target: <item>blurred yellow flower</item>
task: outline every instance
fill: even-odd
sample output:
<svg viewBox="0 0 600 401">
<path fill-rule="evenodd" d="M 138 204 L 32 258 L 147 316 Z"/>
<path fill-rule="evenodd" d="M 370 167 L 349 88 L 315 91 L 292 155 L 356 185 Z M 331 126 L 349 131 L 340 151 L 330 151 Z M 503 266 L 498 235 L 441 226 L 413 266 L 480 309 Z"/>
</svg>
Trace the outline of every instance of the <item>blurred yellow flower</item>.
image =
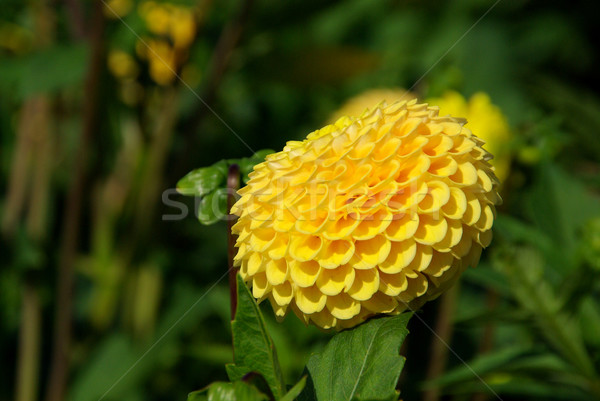
<svg viewBox="0 0 600 401">
<path fill-rule="evenodd" d="M 108 55 L 107 62 L 109 71 L 117 78 L 122 80 L 127 79 L 131 79 L 135 78 L 138 74 L 139 70 L 134 58 L 128 53 L 120 50 L 111 50 Z"/>
<path fill-rule="evenodd" d="M 510 168 L 511 157 L 509 148 L 509 144 L 512 137 L 509 125 L 505 117 L 499 108 L 493 104 L 487 94 L 480 92 L 473 95 L 468 101 L 460 94 L 453 91 L 449 91 L 439 98 L 428 99 L 427 103 L 440 107 L 440 115 L 450 114 L 463 116 L 467 119 L 469 128 L 485 141 L 487 150 L 495 156 L 491 163 L 495 167 L 495 172 L 501 183 L 507 178 Z"/>
<path fill-rule="evenodd" d="M 103 2 L 104 6 L 104 13 L 106 17 L 113 19 L 121 18 L 130 12 L 132 8 L 133 4 L 132 0 L 106 0 Z"/>
<path fill-rule="evenodd" d="M 376 314 L 393 313 L 420 306 L 424 302 L 437 296 L 454 282 L 463 270 L 478 263 L 482 248 L 490 244 L 496 204 L 500 202 L 497 180 L 488 161 L 492 157 L 482 147 L 482 143 L 459 119 L 438 116 L 438 108 L 418 103 L 414 100 L 381 105 L 357 117 L 342 117 L 336 122 L 312 133 L 303 141 L 289 141 L 283 151 L 267 156 L 266 161 L 255 166 L 247 186 L 239 191 L 240 198 L 230 211 L 240 218 L 233 228 L 238 249 L 234 261 L 243 279 L 251 284 L 253 295 L 260 300 L 269 299 L 277 317 L 283 317 L 290 309 L 307 323 L 311 322 L 320 327 L 341 329 L 353 326 Z"/>
<path fill-rule="evenodd" d="M 181 7 L 175 7 L 172 12 L 171 16 L 170 31 L 170 35 L 176 48 L 187 48 L 193 42 L 196 32 L 196 24 L 194 15 L 191 10 Z"/>
<path fill-rule="evenodd" d="M 414 94 L 401 88 L 387 89 L 384 88 L 380 89 L 371 89 L 361 93 L 349 99 L 329 118 L 328 122 L 333 123 L 343 116 L 361 116 L 367 109 L 371 110 L 384 101 L 390 104 L 400 100 L 410 100 L 416 98 Z"/>
<path fill-rule="evenodd" d="M 170 6 L 153 2 L 148 2 L 140 5 L 140 13 L 146 24 L 149 31 L 157 35 L 167 35 L 169 32 L 171 21 Z"/>
<path fill-rule="evenodd" d="M 138 9 L 140 15 L 145 22 L 148 30 L 155 38 L 140 40 L 136 43 L 136 52 L 140 58 L 146 58 L 149 63 L 149 73 L 152 79 L 160 85 L 167 85 L 173 82 L 176 74 L 187 57 L 187 50 L 194 40 L 196 33 L 196 19 L 192 8 L 180 6 L 165 2 L 146 1 L 140 4 Z"/>
<path fill-rule="evenodd" d="M 175 51 L 168 42 L 161 40 L 151 40 L 149 43 L 149 51 L 147 52 L 149 65 L 149 74 L 154 81 L 160 85 L 167 85 L 173 82 L 176 76 L 175 74 L 176 64 L 176 56 Z"/>
</svg>

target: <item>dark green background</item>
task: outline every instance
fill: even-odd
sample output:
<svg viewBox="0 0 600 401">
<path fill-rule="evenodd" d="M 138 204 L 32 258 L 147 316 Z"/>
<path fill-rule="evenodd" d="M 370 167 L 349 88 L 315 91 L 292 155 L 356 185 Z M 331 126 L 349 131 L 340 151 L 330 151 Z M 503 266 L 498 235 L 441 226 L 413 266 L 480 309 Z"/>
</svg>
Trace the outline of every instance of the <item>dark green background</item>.
<svg viewBox="0 0 600 401">
<path fill-rule="evenodd" d="M 597 76 L 598 49 L 591 40 L 597 29 L 598 8 L 591 2 L 502 0 L 474 26 L 494 3 L 486 0 L 430 1 L 255 1 L 220 82 L 211 81 L 210 61 L 222 29 L 237 18 L 242 1 L 213 1 L 190 52 L 189 60 L 200 72 L 200 80 L 192 89 L 202 97 L 216 82 L 215 94 L 207 99 L 217 119 L 181 81 L 168 88 L 158 88 L 143 72 L 138 79 L 147 96 L 144 105 L 127 106 L 119 99 L 119 84 L 106 68 L 106 52 L 113 48 L 133 49 L 136 38 L 120 20 L 107 20 L 100 49 L 97 99 L 92 103 L 98 117 L 83 165 L 77 163 L 86 104 L 90 103 L 85 81 L 94 60 L 90 38 L 77 38 L 70 24 L 67 1 L 49 3 L 57 29 L 46 45 L 19 54 L 0 47 L 0 216 L 6 220 L 13 162 L 24 155 L 17 152 L 20 122 L 26 102 L 42 96 L 50 103 L 48 117 L 41 124 L 48 129 L 54 145 L 47 179 L 46 217 L 41 235 L 33 235 L 27 227 L 30 192 L 10 229 L 4 231 L 0 248 L 0 400 L 13 399 L 23 289 L 27 286 L 39 296 L 41 312 L 38 395 L 45 395 L 49 375 L 64 221 L 74 168 L 85 168 L 74 265 L 73 326 L 67 398 L 74 401 L 103 400 L 183 400 L 189 392 L 226 378 L 224 364 L 231 360 L 227 279 L 212 287 L 226 271 L 226 223 L 203 226 L 191 215 L 181 221 L 162 221 L 161 216 L 179 211 L 160 199 L 186 172 L 228 158 L 246 157 L 263 148 L 281 149 L 286 141 L 300 139 L 324 124 L 330 114 L 347 98 L 372 87 L 410 87 L 421 97 L 437 96 L 451 88 L 468 96 L 482 90 L 505 112 L 514 133 L 512 173 L 503 187 L 504 205 L 500 208 L 495 240 L 478 268 L 465 273 L 454 315 L 451 347 L 505 400 L 538 399 L 588 400 L 598 396 L 600 343 L 599 273 L 600 101 Z M 289 317 L 280 326 L 265 305 L 267 323 L 278 350 L 288 385 L 296 382 L 311 351 L 331 336 Z M 412 318 L 406 348 L 407 361 L 400 384 L 405 401 L 422 398 L 432 341 L 431 332 L 421 320 Z M 446 376 L 439 383 L 447 399 L 466 400 L 487 388 L 451 353 Z M 32 31 L 39 1 L 1 0 L 0 24 L 10 22 Z M 170 140 L 156 150 L 154 131 L 163 118 L 171 118 Z M 127 120 L 142 126 L 141 142 L 128 154 Z M 436 323 L 437 301 L 424 306 L 419 316 L 432 328 Z M 82 1 L 86 29 L 93 29 L 93 2 Z M 96 294 L 101 290 L 110 302 L 92 317 Z M 485 354 L 479 351 L 486 327 L 493 329 L 491 347 Z M 144 28 L 134 11 L 123 20 L 136 30 Z M 193 208 L 193 199 L 171 194 L 170 198 Z M 177 103 L 170 116 L 163 103 L 170 95 Z M 135 305 L 149 306 L 148 315 L 139 316 Z M 137 366 L 111 387 L 138 360 Z M 151 275 L 150 286 L 140 275 Z M 523 155 L 535 152 L 535 162 Z"/>
</svg>

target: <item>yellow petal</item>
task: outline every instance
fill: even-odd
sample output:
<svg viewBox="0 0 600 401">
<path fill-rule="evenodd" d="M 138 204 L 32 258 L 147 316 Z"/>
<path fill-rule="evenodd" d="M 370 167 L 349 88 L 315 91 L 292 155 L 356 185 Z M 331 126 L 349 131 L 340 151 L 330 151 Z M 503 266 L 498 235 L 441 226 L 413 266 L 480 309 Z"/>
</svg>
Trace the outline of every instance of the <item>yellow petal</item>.
<svg viewBox="0 0 600 401">
<path fill-rule="evenodd" d="M 336 326 L 337 320 L 327 309 L 324 309 L 319 312 L 310 315 L 310 319 L 318 326 L 324 329 L 328 329 Z"/>
<path fill-rule="evenodd" d="M 269 299 L 271 305 L 276 317 L 279 321 L 281 319 L 286 315 L 288 307 L 286 303 L 286 305 L 279 305 L 272 296 Z"/>
<path fill-rule="evenodd" d="M 389 313 L 395 311 L 398 307 L 398 302 L 392 297 L 385 294 L 381 292 L 377 292 L 371 297 L 369 299 L 362 302 L 362 306 L 374 313 Z"/>
<path fill-rule="evenodd" d="M 280 259 L 285 257 L 287 253 L 288 249 L 289 241 L 289 236 L 286 234 L 278 234 L 276 238 L 270 246 L 268 250 L 268 254 L 269 258 L 274 259 Z"/>
<path fill-rule="evenodd" d="M 410 271 L 422 271 L 426 269 L 430 265 L 433 255 L 433 250 L 430 246 L 418 244 L 417 249 L 415 257 L 411 262 L 406 268 L 407 274 L 409 277 L 411 276 Z"/>
<path fill-rule="evenodd" d="M 389 211 L 399 214 L 403 212 L 409 212 L 413 213 L 417 211 L 418 203 L 426 196 L 428 189 L 427 183 L 423 181 L 414 180 L 406 185 L 399 185 L 395 194 L 389 198 L 386 205 Z"/>
<path fill-rule="evenodd" d="M 379 287 L 379 275 L 377 269 L 371 269 L 367 270 L 355 270 L 355 277 L 354 282 L 348 293 L 353 299 L 360 301 L 365 301 L 378 291 Z"/>
<path fill-rule="evenodd" d="M 345 293 L 340 294 L 332 297 L 328 297 L 327 302 L 327 308 L 333 316 L 339 319 L 345 320 L 350 319 L 355 316 L 360 312 L 361 307 L 360 303 L 355 300 Z"/>
<path fill-rule="evenodd" d="M 319 263 L 322 267 L 331 269 L 344 264 L 350 260 L 354 253 L 354 242 L 345 240 L 328 241 L 324 246 L 319 257 Z"/>
<path fill-rule="evenodd" d="M 250 238 L 250 245 L 252 249 L 256 252 L 262 252 L 268 248 L 272 244 L 275 239 L 276 231 L 269 229 L 259 229 L 252 231 Z"/>
<path fill-rule="evenodd" d="M 456 172 L 449 177 L 453 182 L 467 186 L 474 185 L 477 181 L 478 178 L 477 171 L 472 163 L 466 162 L 462 162 L 464 163 L 459 164 Z"/>
<path fill-rule="evenodd" d="M 432 245 L 438 243 L 445 237 L 448 227 L 448 225 L 445 218 L 440 216 L 420 215 L 420 224 L 414 236 L 416 241 L 422 244 Z"/>
<path fill-rule="evenodd" d="M 411 239 L 400 242 L 392 242 L 389 254 L 385 261 L 381 262 L 379 265 L 379 270 L 384 273 L 391 274 L 399 273 L 411 263 L 415 257 L 417 252 L 417 245 L 415 241 Z"/>
<path fill-rule="evenodd" d="M 463 222 L 468 225 L 472 226 L 478 221 L 481 215 L 481 204 L 478 198 L 471 192 L 467 191 L 465 193 L 467 200 L 467 207 L 463 217 Z"/>
<path fill-rule="evenodd" d="M 323 244 L 321 237 L 313 235 L 296 235 L 291 237 L 289 252 L 290 256 L 296 260 L 301 261 L 308 261 L 313 260 L 320 251 L 321 251 Z"/>
<path fill-rule="evenodd" d="M 278 305 L 288 305 L 292 301 L 293 297 L 293 292 L 292 287 L 289 281 L 283 283 L 272 288 L 272 295 L 274 299 Z"/>
<path fill-rule="evenodd" d="M 402 215 L 395 215 L 399 217 L 399 218 L 392 221 L 386 230 L 386 236 L 389 240 L 394 241 L 403 241 L 413 236 L 417 230 L 419 226 L 419 218 L 418 214 L 414 213 L 406 213 Z"/>
<path fill-rule="evenodd" d="M 300 217 L 295 223 L 295 227 L 298 232 L 306 234 L 316 234 L 320 232 L 328 222 L 328 218 L 329 216 L 327 211 L 323 209 L 319 209 Z"/>
<path fill-rule="evenodd" d="M 467 231 L 465 227 L 463 227 L 463 235 L 460 241 L 457 245 L 452 248 L 451 253 L 457 258 L 461 258 L 465 256 L 470 250 L 473 242 L 471 235 L 466 235 Z"/>
<path fill-rule="evenodd" d="M 271 286 L 268 282 L 265 272 L 262 272 L 255 275 L 252 280 L 252 293 L 255 298 L 260 299 L 264 297 L 271 288 Z"/>
<path fill-rule="evenodd" d="M 353 232 L 353 237 L 357 240 L 365 240 L 370 239 L 381 233 L 385 232 L 392 222 L 394 217 L 392 214 L 385 211 L 381 211 L 362 219 L 357 227 Z"/>
<path fill-rule="evenodd" d="M 481 245 L 484 248 L 490 245 L 493 235 L 493 234 L 492 230 L 487 230 L 489 231 L 478 232 L 477 237 L 477 243 Z"/>
<path fill-rule="evenodd" d="M 341 216 L 337 219 L 328 223 L 326 227 L 323 232 L 323 236 L 328 239 L 331 240 L 347 239 L 357 227 L 361 221 L 357 215 L 353 213 L 351 213 L 346 216 Z"/>
<path fill-rule="evenodd" d="M 493 206 L 489 205 L 485 205 L 482 210 L 481 215 L 475 226 L 477 229 L 483 232 L 491 229 L 493 224 L 494 218 L 494 211 Z"/>
<path fill-rule="evenodd" d="M 454 142 L 451 137 L 446 136 L 442 135 L 437 135 L 432 137 L 423 149 L 423 152 L 429 156 L 432 157 L 443 155 L 447 153 L 454 146 Z"/>
<path fill-rule="evenodd" d="M 428 183 L 428 192 L 418 205 L 420 215 L 426 213 L 432 214 L 439 211 L 449 200 L 450 196 L 450 190 L 447 184 L 443 182 L 439 181 L 432 181 Z"/>
<path fill-rule="evenodd" d="M 438 243 L 434 245 L 435 250 L 446 252 L 459 243 L 462 237 L 463 233 L 462 224 L 460 220 L 447 219 L 448 228 L 445 237 Z"/>
<path fill-rule="evenodd" d="M 408 288 L 408 283 L 407 279 L 405 275 L 401 273 L 394 274 L 390 274 L 380 273 L 380 286 L 379 290 L 386 295 L 395 297 Z"/>
<path fill-rule="evenodd" d="M 391 247 L 391 243 L 384 235 L 379 235 L 371 239 L 362 241 L 355 241 L 355 251 L 354 255 L 350 261 L 350 264 L 356 269 L 370 269 L 374 267 L 378 264 L 386 260 L 390 252 Z"/>
<path fill-rule="evenodd" d="M 312 314 L 321 311 L 325 306 L 327 300 L 327 296 L 320 291 L 316 286 L 306 288 L 298 287 L 295 294 L 295 302 L 300 311 L 306 314 Z"/>
<path fill-rule="evenodd" d="M 316 284 L 321 291 L 325 294 L 331 296 L 339 294 L 345 288 L 349 288 L 354 281 L 355 271 L 350 265 L 346 264 L 333 269 L 322 269 L 317 279 Z"/>
<path fill-rule="evenodd" d="M 265 268 L 263 259 L 259 253 L 255 252 L 250 255 L 250 256 L 247 263 L 247 273 L 251 276 L 252 276 L 260 272 L 264 271 Z"/>
<path fill-rule="evenodd" d="M 271 285 L 278 285 L 282 284 L 286 280 L 288 273 L 287 263 L 285 259 L 279 259 L 277 260 L 269 260 L 266 264 L 266 269 L 265 271 L 267 279 Z"/>
<path fill-rule="evenodd" d="M 459 167 L 456 161 L 453 157 L 447 155 L 433 158 L 428 170 L 430 174 L 439 177 L 446 177 L 451 176 L 457 172 Z"/>
<path fill-rule="evenodd" d="M 452 254 L 448 252 L 443 253 L 441 252 L 434 252 L 431 261 L 427 267 L 423 271 L 427 276 L 432 277 L 441 277 L 446 271 L 450 269 L 455 260 Z"/>
<path fill-rule="evenodd" d="M 381 163 L 394 156 L 399 148 L 401 144 L 401 140 L 398 138 L 391 138 L 384 142 L 376 148 L 372 155 L 372 159 L 377 163 Z"/>
<path fill-rule="evenodd" d="M 428 286 L 428 282 L 424 275 L 420 274 L 414 278 L 408 278 L 408 285 L 407 289 L 398 296 L 398 300 L 402 303 L 407 303 L 420 296 L 426 293 Z"/>
<path fill-rule="evenodd" d="M 444 215 L 452 219 L 461 219 L 463 216 L 467 208 L 467 199 L 464 192 L 461 189 L 453 187 L 454 188 L 450 188 L 450 196 L 448 202 L 442 207 L 442 211 Z"/>
<path fill-rule="evenodd" d="M 321 268 L 318 262 L 314 261 L 300 262 L 301 261 L 292 260 L 289 267 L 291 280 L 297 285 L 301 287 L 309 287 L 313 285 L 316 281 L 319 274 Z"/>
</svg>

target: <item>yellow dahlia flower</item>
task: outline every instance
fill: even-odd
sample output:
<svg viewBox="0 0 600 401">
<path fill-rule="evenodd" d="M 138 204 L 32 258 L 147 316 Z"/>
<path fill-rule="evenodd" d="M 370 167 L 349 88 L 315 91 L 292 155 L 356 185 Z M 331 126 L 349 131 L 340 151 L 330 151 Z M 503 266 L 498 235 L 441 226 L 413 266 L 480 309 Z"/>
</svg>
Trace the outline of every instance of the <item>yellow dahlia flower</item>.
<svg viewBox="0 0 600 401">
<path fill-rule="evenodd" d="M 346 116 L 361 116 L 367 109 L 371 110 L 378 106 L 381 102 L 385 101 L 389 104 L 402 100 L 406 100 L 407 101 L 415 98 L 416 96 L 410 92 L 400 88 L 388 89 L 383 88 L 381 89 L 371 89 L 349 99 L 334 113 L 332 115 L 328 122 L 332 124 L 340 118 Z"/>
<path fill-rule="evenodd" d="M 508 145 L 511 139 L 511 132 L 507 120 L 498 107 L 491 103 L 490 97 L 486 94 L 481 92 L 474 94 L 468 101 L 459 93 L 452 91 L 448 91 L 439 98 L 428 99 L 427 102 L 440 108 L 440 115 L 450 114 L 451 115 L 459 115 L 465 117 L 471 130 L 479 137 L 485 141 L 487 150 L 493 154 L 494 158 L 491 162 L 495 169 L 495 172 L 501 183 L 507 178 L 510 168 L 510 163 L 511 159 Z"/>
<path fill-rule="evenodd" d="M 466 267 L 477 265 L 482 248 L 490 243 L 495 206 L 500 200 L 497 191 L 498 182 L 489 163 L 490 154 L 482 148 L 483 142 L 463 126 L 464 120 L 438 116 L 438 108 L 416 103 L 416 99 L 381 106 L 358 117 L 343 117 L 336 122 L 310 134 L 304 141 L 292 141 L 280 152 L 267 156 L 266 161 L 256 165 L 231 212 L 240 217 L 232 232 L 237 235 L 235 263 L 243 279 L 251 284 L 253 295 L 259 300 L 269 299 L 277 316 L 282 317 L 291 309 L 303 320 L 324 328 L 345 328 L 353 326 L 376 314 L 397 313 L 409 307 L 413 308 L 438 295 L 453 282 Z"/>
</svg>

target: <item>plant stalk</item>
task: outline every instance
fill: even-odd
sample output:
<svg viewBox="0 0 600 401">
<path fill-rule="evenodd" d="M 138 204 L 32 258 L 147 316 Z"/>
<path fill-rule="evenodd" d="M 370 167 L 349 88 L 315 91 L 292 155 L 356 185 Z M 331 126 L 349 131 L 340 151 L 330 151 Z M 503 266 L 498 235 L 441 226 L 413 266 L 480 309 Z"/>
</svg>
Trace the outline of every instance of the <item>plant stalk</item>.
<svg viewBox="0 0 600 401">
<path fill-rule="evenodd" d="M 41 307 L 37 287 L 29 281 L 24 284 L 22 299 L 21 326 L 20 325 L 17 371 L 16 401 L 33 401 L 37 399 L 38 383 L 40 337 L 41 317 Z"/>
<path fill-rule="evenodd" d="M 230 292 L 230 300 L 231 320 L 234 320 L 237 306 L 237 282 L 236 278 L 237 274 L 237 270 L 234 266 L 235 247 L 236 237 L 232 232 L 232 228 L 236 221 L 236 216 L 229 213 L 227 217 L 228 255 L 228 276 Z M 240 185 L 240 170 L 238 164 L 233 164 L 229 167 L 227 181 L 227 210 L 230 211 L 235 201 L 235 194 Z"/>
<path fill-rule="evenodd" d="M 479 350 L 479 354 L 485 354 L 492 350 L 493 348 L 495 334 L 496 324 L 495 322 L 489 322 L 484 326 L 484 331 L 480 345 Z M 495 310 L 499 301 L 499 296 L 498 292 L 492 289 L 488 289 L 486 296 L 486 303 L 487 309 L 491 312 Z M 485 393 L 478 393 L 473 396 L 472 401 L 485 401 L 489 399 L 489 395 Z"/>
<path fill-rule="evenodd" d="M 83 122 L 82 133 L 68 192 L 62 227 L 61 242 L 57 280 L 57 294 L 53 349 L 46 397 L 46 401 L 61 401 L 65 399 L 67 379 L 68 381 L 70 349 L 71 345 L 74 271 L 74 267 L 78 245 L 80 223 L 84 189 L 87 177 L 87 167 L 90 143 L 98 130 L 99 114 L 98 102 L 100 91 L 100 82 L 104 61 L 104 48 L 103 50 L 105 24 L 102 0 L 96 0 L 94 4 L 91 25 L 91 56 L 88 73 L 85 85 L 85 99 L 83 107 Z"/>
<path fill-rule="evenodd" d="M 453 319 L 457 300 L 461 285 L 457 283 L 441 296 L 435 329 L 436 334 L 432 339 L 430 360 L 427 375 L 427 381 L 433 380 L 441 376 L 444 372 L 447 364 L 448 356 L 448 346 L 451 341 L 453 330 Z M 440 392 L 439 387 L 435 386 L 425 391 L 423 401 L 438 401 L 440 398 Z"/>
</svg>

